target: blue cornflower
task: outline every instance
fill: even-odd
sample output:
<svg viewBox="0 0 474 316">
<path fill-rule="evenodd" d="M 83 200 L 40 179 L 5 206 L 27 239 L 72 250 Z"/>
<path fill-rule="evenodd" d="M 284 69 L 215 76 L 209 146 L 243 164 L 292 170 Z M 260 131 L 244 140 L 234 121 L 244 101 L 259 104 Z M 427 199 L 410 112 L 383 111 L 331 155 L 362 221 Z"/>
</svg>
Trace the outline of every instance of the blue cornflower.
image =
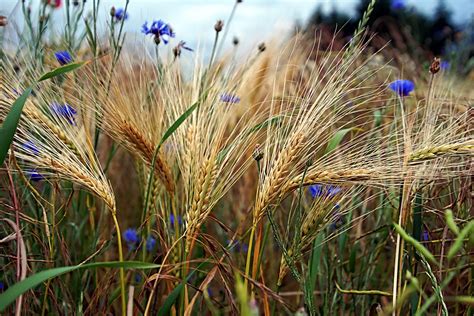
<svg viewBox="0 0 474 316">
<path fill-rule="evenodd" d="M 310 194 L 311 194 L 313 198 L 318 197 L 329 197 L 331 198 L 338 194 L 338 193 L 342 191 L 342 188 L 335 186 L 330 185 L 328 186 L 324 186 L 320 184 L 315 184 L 317 185 L 311 185 L 309 188 Z"/>
<path fill-rule="evenodd" d="M 44 179 L 44 176 L 38 172 L 37 171 L 36 169 L 30 169 L 25 171 L 26 176 L 32 181 L 36 181 L 34 182 L 40 181 Z"/>
<path fill-rule="evenodd" d="M 401 10 L 405 9 L 406 5 L 406 1 L 404 0 L 392 0 L 391 3 L 391 9 L 397 11 L 397 10 Z"/>
<path fill-rule="evenodd" d="M 422 241 L 429 241 L 429 236 L 428 231 L 424 230 L 421 237 L 422 239 Z"/>
<path fill-rule="evenodd" d="M 440 66 L 441 70 L 448 70 L 450 67 L 450 62 L 448 61 L 443 60 L 442 62 L 441 60 Z"/>
<path fill-rule="evenodd" d="M 248 245 L 244 243 L 242 243 L 238 240 L 234 240 L 232 243 L 231 240 L 228 240 L 227 242 L 231 252 L 239 253 L 237 252 L 246 253 L 248 250 Z"/>
<path fill-rule="evenodd" d="M 137 283 L 137 284 L 141 283 L 142 279 L 142 278 L 141 274 L 137 273 L 135 273 L 134 278 L 135 283 Z"/>
<path fill-rule="evenodd" d="M 55 102 L 51 104 L 51 108 L 52 112 L 58 116 L 64 117 L 71 125 L 75 125 L 75 121 L 74 116 L 77 112 L 73 107 L 66 103 L 64 104 L 60 104 Z"/>
<path fill-rule="evenodd" d="M 72 57 L 68 51 L 59 51 L 54 54 L 56 58 L 60 65 L 64 65 L 69 63 L 72 62 Z"/>
<path fill-rule="evenodd" d="M 0 282 L 0 292 L 3 292 L 5 289 L 5 285 L 1 280 Z"/>
<path fill-rule="evenodd" d="M 138 243 L 140 239 L 136 229 L 130 228 L 129 228 L 123 233 L 123 237 L 129 249 L 130 250 L 136 249 L 135 248 Z"/>
<path fill-rule="evenodd" d="M 415 86 L 415 85 L 412 81 L 408 80 L 398 80 L 391 82 L 388 87 L 393 91 L 397 93 L 402 97 L 407 96 L 411 93 L 410 92 L 414 90 Z"/>
<path fill-rule="evenodd" d="M 194 51 L 193 49 L 187 46 L 186 47 L 186 42 L 181 40 L 178 44 L 177 46 L 182 49 L 184 49 L 190 51 Z"/>
<path fill-rule="evenodd" d="M 207 287 L 207 293 L 209 297 L 212 297 L 213 295 L 213 290 L 212 292 L 211 288 Z"/>
<path fill-rule="evenodd" d="M 35 156 L 39 154 L 40 152 L 36 145 L 32 142 L 30 141 L 28 141 L 24 143 L 23 142 L 22 146 L 25 151 Z"/>
<path fill-rule="evenodd" d="M 169 40 L 169 38 L 175 37 L 175 34 L 172 29 L 170 25 L 160 20 L 157 21 L 153 21 L 153 22 L 149 28 L 148 26 L 148 22 L 145 22 L 142 26 L 142 33 L 146 34 L 146 35 L 150 34 L 154 35 L 154 36 L 162 39 L 165 44 L 167 44 Z"/>
<path fill-rule="evenodd" d="M 231 103 L 238 103 L 240 102 L 240 98 L 237 96 L 230 94 L 225 93 L 221 95 L 220 99 L 222 102 Z"/>
<path fill-rule="evenodd" d="M 115 12 L 114 16 L 116 20 L 121 21 L 123 18 L 123 20 L 127 20 L 128 18 L 128 12 L 125 12 L 124 8 L 119 8 L 115 10 Z"/>
<path fill-rule="evenodd" d="M 156 244 L 156 239 L 151 236 L 149 236 L 146 241 L 146 250 L 149 252 L 151 252 L 154 248 Z"/>
<path fill-rule="evenodd" d="M 171 214 L 170 217 L 170 223 L 173 228 L 175 225 L 175 218 L 173 214 Z M 181 216 L 179 214 L 178 217 L 178 224 L 180 227 L 183 223 L 183 220 Z"/>
<path fill-rule="evenodd" d="M 187 46 L 185 41 L 180 41 L 177 46 L 176 45 L 173 49 L 173 51 L 175 58 L 180 56 L 181 54 L 182 49 L 184 49 L 192 52 L 193 50 L 193 49 Z"/>
</svg>

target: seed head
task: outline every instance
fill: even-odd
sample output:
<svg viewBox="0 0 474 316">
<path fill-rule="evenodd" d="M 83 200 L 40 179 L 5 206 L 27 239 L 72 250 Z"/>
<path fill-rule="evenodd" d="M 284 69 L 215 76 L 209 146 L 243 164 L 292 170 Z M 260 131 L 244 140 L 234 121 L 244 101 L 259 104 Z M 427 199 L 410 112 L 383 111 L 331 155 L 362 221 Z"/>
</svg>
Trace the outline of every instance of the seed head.
<svg viewBox="0 0 474 316">
<path fill-rule="evenodd" d="M 215 25 L 214 28 L 217 33 L 221 32 L 223 28 L 224 24 L 225 23 L 221 20 L 218 20 Z"/>
<path fill-rule="evenodd" d="M 238 37 L 234 37 L 233 40 L 233 45 L 236 46 L 239 44 L 239 40 Z"/>
<path fill-rule="evenodd" d="M 0 27 L 6 26 L 8 24 L 8 20 L 6 16 L 0 16 Z"/>
<path fill-rule="evenodd" d="M 110 14 L 113 18 L 114 17 L 116 13 L 116 9 L 113 5 L 110 10 Z"/>
<path fill-rule="evenodd" d="M 431 74 L 435 74 L 439 72 L 440 70 L 440 66 L 441 62 L 440 58 L 435 57 L 432 62 L 430 66 L 429 70 Z"/>
<path fill-rule="evenodd" d="M 259 144 L 257 144 L 254 151 L 252 155 L 254 159 L 258 162 L 259 161 L 263 158 L 263 152 L 262 152 Z"/>
<path fill-rule="evenodd" d="M 193 50 L 193 49 L 187 46 L 186 47 L 186 42 L 182 41 L 180 41 L 177 46 L 176 45 L 173 49 L 173 53 L 175 57 L 175 58 L 180 57 L 183 48 L 184 49 L 192 52 Z"/>
<path fill-rule="evenodd" d="M 266 50 L 266 47 L 265 42 L 264 44 L 263 42 L 259 44 L 258 47 L 259 52 L 262 52 Z"/>
</svg>

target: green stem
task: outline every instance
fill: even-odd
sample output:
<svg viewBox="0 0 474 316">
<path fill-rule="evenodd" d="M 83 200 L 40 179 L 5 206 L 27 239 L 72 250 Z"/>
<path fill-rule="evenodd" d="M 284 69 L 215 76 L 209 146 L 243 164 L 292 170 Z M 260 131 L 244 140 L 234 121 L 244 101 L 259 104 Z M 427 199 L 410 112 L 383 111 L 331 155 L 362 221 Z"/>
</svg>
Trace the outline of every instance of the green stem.
<svg viewBox="0 0 474 316">
<path fill-rule="evenodd" d="M 116 211 L 115 209 L 112 211 L 112 215 L 115 227 L 116 227 L 117 235 L 118 248 L 119 262 L 124 262 L 123 254 L 122 245 L 121 233 L 118 221 L 116 215 Z M 125 278 L 124 269 L 122 266 L 120 269 L 120 283 L 121 297 L 122 315 L 125 316 L 126 314 L 126 301 L 125 282 Z"/>
<path fill-rule="evenodd" d="M 214 42 L 212 51 L 211 56 L 209 63 L 208 69 L 212 68 L 211 67 L 215 56 L 217 44 L 218 42 L 219 32 L 216 31 L 215 39 Z"/>
<path fill-rule="evenodd" d="M 224 34 L 222 38 L 221 42 L 218 49 L 217 50 L 216 56 L 219 56 L 226 38 L 227 38 L 228 32 L 230 28 L 230 24 L 233 19 L 237 6 L 239 3 L 240 2 L 236 1 L 235 2 L 228 20 L 225 26 L 224 27 Z"/>
<path fill-rule="evenodd" d="M 257 224 L 252 224 L 251 232 L 250 237 L 247 255 L 246 261 L 246 265 L 245 274 L 247 276 L 244 281 L 245 289 L 247 289 L 248 283 L 248 278 L 250 271 L 250 264 L 252 255 L 253 247 L 253 242 L 255 233 L 256 225 Z"/>
</svg>

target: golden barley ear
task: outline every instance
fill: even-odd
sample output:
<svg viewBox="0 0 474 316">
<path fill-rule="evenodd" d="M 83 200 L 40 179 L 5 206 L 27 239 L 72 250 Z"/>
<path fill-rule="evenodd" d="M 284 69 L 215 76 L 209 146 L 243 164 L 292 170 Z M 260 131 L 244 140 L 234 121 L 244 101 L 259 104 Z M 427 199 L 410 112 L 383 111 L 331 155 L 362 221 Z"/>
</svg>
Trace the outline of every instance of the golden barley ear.
<svg viewBox="0 0 474 316">
<path fill-rule="evenodd" d="M 130 59 L 132 57 L 124 54 L 122 62 L 117 65 L 116 75 L 112 79 L 109 86 L 107 82 L 100 83 L 96 82 L 94 73 L 87 73 L 86 85 L 77 88 L 83 96 L 83 102 L 85 107 L 94 113 L 99 128 L 116 142 L 121 145 L 136 158 L 151 166 L 155 150 L 169 122 L 166 120 L 164 103 L 162 95 L 166 89 L 174 89 L 169 86 L 163 87 L 156 84 L 156 75 L 153 71 L 154 67 L 148 64 L 135 65 Z M 174 195 L 176 188 L 171 166 L 164 150 L 160 149 L 155 162 L 154 168 L 155 174 L 161 181 L 170 195 Z"/>
<path fill-rule="evenodd" d="M 57 103 L 63 97 L 59 95 L 54 96 L 38 92 L 36 96 L 30 98 L 25 106 L 24 113 L 21 118 L 13 141 L 12 152 L 27 176 L 35 175 L 41 178 L 62 178 L 76 183 L 86 188 L 97 195 L 105 202 L 112 212 L 116 212 L 115 198 L 111 187 L 102 170 L 91 144 L 90 136 L 87 132 L 80 115 L 82 110 L 77 104 L 81 104 L 77 99 L 69 98 L 68 103 Z M 6 93 L 2 99 L 0 109 L 0 115 L 1 121 L 6 116 L 15 97 L 10 93 Z M 5 84 L 1 89 L 7 91 L 13 91 L 12 87 Z"/>
</svg>

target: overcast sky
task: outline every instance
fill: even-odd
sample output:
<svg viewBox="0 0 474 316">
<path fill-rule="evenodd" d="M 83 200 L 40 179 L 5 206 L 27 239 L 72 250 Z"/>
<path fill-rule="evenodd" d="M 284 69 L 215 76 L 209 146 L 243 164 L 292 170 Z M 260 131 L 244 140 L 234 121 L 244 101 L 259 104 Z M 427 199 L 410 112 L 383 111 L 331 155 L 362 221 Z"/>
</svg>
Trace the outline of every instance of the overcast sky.
<svg viewBox="0 0 474 316">
<path fill-rule="evenodd" d="M 179 40 L 184 40 L 195 47 L 198 43 L 207 49 L 211 46 L 214 38 L 213 25 L 217 19 L 227 20 L 235 0 L 131 0 L 129 6 L 129 19 L 126 23 L 126 30 L 131 38 L 139 38 L 144 36 L 140 34 L 140 28 L 144 21 L 151 21 L 155 19 L 162 19 L 173 26 Z M 296 21 L 305 23 L 316 6 L 322 4 L 324 10 L 328 11 L 334 6 L 345 13 L 354 14 L 358 0 L 245 0 L 238 7 L 229 30 L 229 43 L 234 35 L 239 37 L 244 46 L 251 47 L 262 41 L 277 37 L 292 29 Z M 474 0 L 445 0 L 453 15 L 454 19 L 458 22 L 465 22 L 474 17 Z M 407 0 L 408 7 L 414 8 L 427 14 L 431 14 L 436 6 L 438 0 Z M 19 0 L 0 0 L 0 13 L 9 16 Z M 123 7 L 125 0 L 102 0 L 101 4 L 105 16 L 111 6 Z M 57 21 L 62 20 L 61 16 L 65 14 L 63 10 L 59 10 L 55 13 Z M 14 15 L 21 18 L 21 10 L 17 9 Z M 32 2 L 36 4 L 41 0 L 37 0 Z M 89 0 L 87 5 L 91 6 L 91 1 Z"/>
</svg>

